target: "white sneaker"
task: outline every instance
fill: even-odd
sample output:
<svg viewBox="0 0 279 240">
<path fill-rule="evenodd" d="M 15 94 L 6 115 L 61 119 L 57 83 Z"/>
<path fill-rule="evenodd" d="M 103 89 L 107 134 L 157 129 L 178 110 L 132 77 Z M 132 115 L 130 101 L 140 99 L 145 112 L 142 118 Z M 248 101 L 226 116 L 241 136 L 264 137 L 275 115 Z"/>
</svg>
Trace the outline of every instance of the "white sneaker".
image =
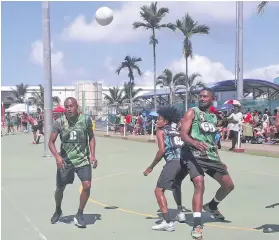
<svg viewBox="0 0 279 240">
<path fill-rule="evenodd" d="M 185 222 L 186 221 L 186 217 L 184 213 L 183 212 L 179 212 L 177 215 L 177 217 L 176 217 L 178 222 Z"/>
<path fill-rule="evenodd" d="M 164 231 L 166 231 L 170 232 L 175 231 L 175 229 L 174 222 L 167 223 L 164 219 L 161 223 L 152 227 L 153 230 Z"/>
</svg>

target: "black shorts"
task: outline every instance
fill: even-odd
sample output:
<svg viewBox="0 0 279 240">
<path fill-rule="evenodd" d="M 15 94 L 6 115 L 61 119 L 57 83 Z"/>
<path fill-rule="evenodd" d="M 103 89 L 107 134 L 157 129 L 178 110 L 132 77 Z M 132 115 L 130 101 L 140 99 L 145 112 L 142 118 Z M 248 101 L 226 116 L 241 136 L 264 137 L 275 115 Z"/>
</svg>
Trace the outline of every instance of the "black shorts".
<svg viewBox="0 0 279 240">
<path fill-rule="evenodd" d="M 180 187 L 182 182 L 187 175 L 187 169 L 185 166 L 183 167 L 180 162 L 180 160 L 172 160 L 168 162 L 167 162 L 163 168 L 163 169 L 158 179 L 157 183 L 157 187 L 169 190 L 173 190 L 178 187 Z"/>
<path fill-rule="evenodd" d="M 218 173 L 222 175 L 227 175 L 229 174 L 227 170 L 225 165 L 220 161 L 215 161 L 208 159 L 201 159 L 194 156 L 192 152 L 188 149 L 184 149 L 184 151 L 182 151 L 181 160 L 186 164 L 188 172 L 190 176 L 191 180 L 196 177 L 199 176 L 204 176 L 206 172 L 210 177 L 214 177 L 215 174 Z"/>
<path fill-rule="evenodd" d="M 56 186 L 59 187 L 63 187 L 67 185 L 68 184 L 73 184 L 75 176 L 75 172 L 81 181 L 82 182 L 87 181 L 91 181 L 92 179 L 92 167 L 90 164 L 80 167 L 76 168 L 71 164 L 65 164 L 65 165 L 64 169 L 57 169 L 56 180 Z"/>
<path fill-rule="evenodd" d="M 38 128 L 38 125 L 33 125 L 32 128 L 32 132 L 35 132 L 33 133 L 37 132 Z"/>
</svg>

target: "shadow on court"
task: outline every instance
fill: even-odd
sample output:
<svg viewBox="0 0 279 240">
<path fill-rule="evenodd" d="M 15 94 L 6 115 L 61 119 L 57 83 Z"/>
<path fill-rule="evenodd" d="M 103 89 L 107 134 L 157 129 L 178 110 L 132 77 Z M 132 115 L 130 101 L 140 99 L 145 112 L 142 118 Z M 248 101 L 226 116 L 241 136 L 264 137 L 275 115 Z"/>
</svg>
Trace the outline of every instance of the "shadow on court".
<svg viewBox="0 0 279 240">
<path fill-rule="evenodd" d="M 279 203 L 274 203 L 276 204 L 273 204 L 265 207 L 268 208 L 276 208 L 274 207 L 279 206 Z"/>
<path fill-rule="evenodd" d="M 204 223 L 217 222 L 227 223 L 231 223 L 231 221 L 227 220 L 222 220 L 224 221 L 218 220 L 212 217 L 209 213 L 203 212 L 202 214 L 202 218 Z M 188 209 L 186 209 L 183 211 L 185 214 L 186 218 L 186 224 L 190 225 L 188 226 L 193 226 L 193 216 L 190 210 Z M 162 213 L 159 212 L 157 213 L 158 217 L 146 217 L 146 219 L 158 219 L 158 221 L 156 221 L 156 224 L 159 224 L 161 221 L 163 217 L 162 218 Z M 177 209 L 169 209 L 170 214 L 173 220 L 175 220 L 177 213 Z M 185 212 L 189 212 L 187 213 L 185 213 Z"/>
<path fill-rule="evenodd" d="M 84 214 L 84 219 L 87 225 L 91 225 L 95 224 L 96 221 L 101 220 L 102 220 L 101 215 L 99 214 Z M 74 220 L 75 215 L 70 215 L 66 216 L 63 216 L 59 221 L 64 223 L 67 224 L 72 224 Z"/>
<path fill-rule="evenodd" d="M 261 226 L 254 229 L 261 230 L 263 230 L 263 233 L 272 233 L 279 232 L 279 225 L 273 224 L 265 224 Z"/>
</svg>

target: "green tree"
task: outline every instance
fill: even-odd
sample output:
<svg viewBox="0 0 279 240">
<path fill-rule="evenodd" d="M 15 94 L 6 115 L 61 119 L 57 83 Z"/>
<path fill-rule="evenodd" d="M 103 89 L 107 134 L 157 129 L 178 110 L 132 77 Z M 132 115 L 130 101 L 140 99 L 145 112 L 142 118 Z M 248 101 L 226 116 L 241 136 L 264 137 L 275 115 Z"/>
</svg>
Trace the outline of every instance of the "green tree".
<svg viewBox="0 0 279 240">
<path fill-rule="evenodd" d="M 160 8 L 157 7 L 157 2 L 152 2 L 149 6 L 145 5 L 141 7 L 140 15 L 142 19 L 145 22 L 135 22 L 133 23 L 133 27 L 134 29 L 143 28 L 146 30 L 151 30 L 152 34 L 150 38 L 150 42 L 148 43 L 152 44 L 153 48 L 153 55 L 154 77 L 154 102 L 155 112 L 157 108 L 156 105 L 157 105 L 156 100 L 156 84 L 157 80 L 156 75 L 156 44 L 158 44 L 158 40 L 156 38 L 156 30 L 159 30 L 163 28 L 167 28 L 173 30 L 174 32 L 175 28 L 175 25 L 170 23 L 165 24 L 161 24 L 162 19 L 169 13 L 169 9 L 164 7 Z"/>
<path fill-rule="evenodd" d="M 123 88 L 122 90 L 117 86 L 115 87 L 109 88 L 109 94 L 102 93 L 104 94 L 104 99 L 108 101 L 108 104 L 112 104 L 121 105 L 123 102 L 124 97 L 123 94 Z"/>
<path fill-rule="evenodd" d="M 258 12 L 257 10 L 258 14 L 262 14 L 263 13 L 265 8 L 269 2 L 270 1 L 263 1 L 259 3 L 257 9 L 258 7 Z"/>
<path fill-rule="evenodd" d="M 157 85 L 164 86 L 164 87 L 168 87 L 170 92 L 169 103 L 171 106 L 173 103 L 173 93 L 175 86 L 177 86 L 178 81 L 181 81 L 182 77 L 184 80 L 185 76 L 185 73 L 178 73 L 174 75 L 171 70 L 167 69 L 165 69 L 162 74 L 158 76 L 157 81 Z"/>
<path fill-rule="evenodd" d="M 25 101 L 25 96 L 27 92 L 27 88 L 29 87 L 27 84 L 25 85 L 22 83 L 18 85 L 16 85 L 16 89 L 12 89 L 12 91 L 13 97 L 8 97 L 6 98 L 14 103 L 24 103 Z"/>
<path fill-rule="evenodd" d="M 142 88 L 135 89 L 135 85 L 136 86 L 134 82 L 127 82 L 129 83 L 124 82 L 123 91 L 124 95 L 123 97 L 123 101 L 128 100 L 129 100 L 130 103 L 130 95 L 132 98 L 132 102 L 136 101 L 137 100 L 142 97 L 138 96 L 138 95 L 142 90 Z"/>
<path fill-rule="evenodd" d="M 183 72 L 180 77 L 176 80 L 175 85 L 176 86 L 175 91 L 179 90 L 180 89 L 184 89 L 188 88 L 189 91 L 187 93 L 187 100 L 188 98 L 191 102 L 193 101 L 193 97 L 195 96 L 197 97 L 196 93 L 195 93 L 197 89 L 206 87 L 205 83 L 201 79 L 197 79 L 197 78 L 201 78 L 201 75 L 198 73 L 194 73 L 190 75 L 185 82 L 186 76 Z"/>
<path fill-rule="evenodd" d="M 176 22 L 176 26 L 184 36 L 183 47 L 183 51 L 185 59 L 185 70 L 186 76 L 185 80 L 189 79 L 188 78 L 188 58 L 192 56 L 192 44 L 191 39 L 194 35 L 201 34 L 209 34 L 210 30 L 210 27 L 206 25 L 201 25 L 197 22 L 194 21 L 188 13 L 186 13 L 186 14 L 181 20 L 177 20 Z M 186 112 L 188 108 L 188 95 L 187 93 L 189 88 L 187 84 L 188 82 L 187 80 L 185 83 L 186 85 L 185 104 Z"/>
<path fill-rule="evenodd" d="M 39 91 L 32 92 L 32 97 L 29 98 L 29 99 L 32 103 L 33 104 L 43 109 L 44 107 L 44 88 L 40 83 L 39 85 Z M 59 97 L 57 96 L 53 96 L 52 98 L 53 104 L 60 104 L 61 101 Z"/>
<path fill-rule="evenodd" d="M 139 76 L 143 75 L 138 65 L 138 62 L 142 61 L 142 59 L 137 57 L 126 56 L 124 60 L 117 69 L 116 72 L 119 75 L 122 70 L 127 68 L 128 72 L 129 84 L 125 86 L 129 87 L 129 91 L 130 107 L 130 113 L 132 113 L 132 106 L 133 102 L 132 91 L 133 90 L 132 88 L 134 85 L 134 71 L 136 70 Z"/>
</svg>

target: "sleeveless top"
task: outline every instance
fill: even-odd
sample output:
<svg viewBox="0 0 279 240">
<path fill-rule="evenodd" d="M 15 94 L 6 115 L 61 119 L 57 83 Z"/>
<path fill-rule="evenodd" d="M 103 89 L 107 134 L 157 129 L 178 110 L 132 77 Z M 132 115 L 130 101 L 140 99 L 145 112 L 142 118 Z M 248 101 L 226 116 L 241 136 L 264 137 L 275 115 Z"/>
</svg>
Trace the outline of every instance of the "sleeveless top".
<svg viewBox="0 0 279 240">
<path fill-rule="evenodd" d="M 168 162 L 172 160 L 180 160 L 181 151 L 182 145 L 183 147 L 183 142 L 181 139 L 180 134 L 173 126 L 167 125 L 161 129 L 164 131 L 165 135 L 164 143 L 165 145 L 165 151 L 164 158 L 166 162 Z"/>
<path fill-rule="evenodd" d="M 88 126 L 88 116 L 84 115 L 85 114 L 80 114 L 76 123 L 72 126 L 70 126 L 68 121 L 65 115 L 63 115 L 57 120 L 60 124 L 61 128 L 60 131 L 61 147 L 61 151 L 60 153 L 62 158 L 67 162 L 71 162 L 75 167 L 79 167 L 84 166 L 89 164 L 90 149 L 89 149 Z"/>
<path fill-rule="evenodd" d="M 197 107 L 195 107 L 191 109 L 193 109 L 195 114 L 190 132 L 190 136 L 195 140 L 198 141 L 203 142 L 208 145 L 208 150 L 205 152 L 201 152 L 194 148 L 195 147 L 190 146 L 190 150 L 193 154 L 196 157 L 202 160 L 220 161 L 220 159 L 217 150 L 215 139 L 217 132 L 217 118 L 215 114 L 213 113 L 209 113 L 202 111 Z"/>
</svg>

